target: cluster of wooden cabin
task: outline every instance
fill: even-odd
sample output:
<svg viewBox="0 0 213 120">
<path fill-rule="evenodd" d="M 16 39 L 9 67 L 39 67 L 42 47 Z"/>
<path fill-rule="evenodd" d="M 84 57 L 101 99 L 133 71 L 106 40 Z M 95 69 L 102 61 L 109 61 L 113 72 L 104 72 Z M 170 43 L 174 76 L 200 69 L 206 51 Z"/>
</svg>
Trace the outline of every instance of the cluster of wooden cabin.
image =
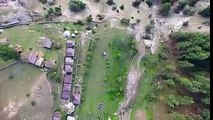
<svg viewBox="0 0 213 120">
<path fill-rule="evenodd" d="M 75 105 L 79 105 L 81 100 L 81 95 L 80 91 L 79 93 L 73 92 L 72 94 L 72 89 L 73 83 L 72 85 L 73 76 L 72 76 L 74 71 L 74 67 L 75 51 L 75 41 L 67 40 L 66 45 L 66 52 L 64 60 L 64 77 L 62 87 L 61 97 L 62 101 L 70 101 Z M 73 87 L 77 87 L 76 85 Z"/>
</svg>

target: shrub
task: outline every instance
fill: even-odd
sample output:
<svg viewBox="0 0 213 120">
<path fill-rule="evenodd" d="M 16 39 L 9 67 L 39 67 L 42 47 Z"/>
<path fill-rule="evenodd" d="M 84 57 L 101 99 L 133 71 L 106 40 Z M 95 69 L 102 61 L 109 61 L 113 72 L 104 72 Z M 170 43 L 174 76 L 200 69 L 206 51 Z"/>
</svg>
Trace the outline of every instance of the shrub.
<svg viewBox="0 0 213 120">
<path fill-rule="evenodd" d="M 0 58 L 4 60 L 5 61 L 12 59 L 17 60 L 20 58 L 20 54 L 19 56 L 18 52 L 11 48 L 7 45 L 1 45 L 0 48 Z"/>
<path fill-rule="evenodd" d="M 165 3 L 161 5 L 159 11 L 163 16 L 168 15 L 169 12 L 171 8 L 171 3 Z"/>
<path fill-rule="evenodd" d="M 136 0 L 132 2 L 132 6 L 137 7 L 141 4 L 141 0 Z"/>
<path fill-rule="evenodd" d="M 162 3 L 171 3 L 171 0 L 162 0 Z"/>
<path fill-rule="evenodd" d="M 62 11 L 61 7 L 56 7 L 55 6 L 54 11 L 55 16 L 61 16 L 62 15 Z"/>
<path fill-rule="evenodd" d="M 182 10 L 187 4 L 187 0 L 179 0 L 178 3 L 179 8 Z"/>
<path fill-rule="evenodd" d="M 210 17 L 210 6 L 207 6 L 207 7 L 199 11 L 198 14 L 204 17 Z"/>
<path fill-rule="evenodd" d="M 59 83 L 61 82 L 61 76 L 62 78 L 61 73 L 57 72 L 57 69 L 53 69 L 51 70 L 48 72 L 47 71 L 47 75 L 46 73 L 48 79 L 51 80 L 53 80 Z"/>
<path fill-rule="evenodd" d="M 200 0 L 188 0 L 188 5 L 193 6 Z"/>
<path fill-rule="evenodd" d="M 182 13 L 186 15 L 190 15 L 190 16 L 194 14 L 195 12 L 196 11 L 191 8 L 193 7 L 185 6 L 182 12 L 184 12 Z"/>
<path fill-rule="evenodd" d="M 124 5 L 121 5 L 120 8 L 122 10 L 124 10 Z"/>
<path fill-rule="evenodd" d="M 77 0 L 71 0 L 69 3 L 69 7 L 71 11 L 76 12 L 78 12 L 84 10 L 86 8 L 86 4 L 81 1 Z"/>
<path fill-rule="evenodd" d="M 112 0 L 107 0 L 107 2 L 105 2 L 109 5 L 115 4 L 114 3 L 114 1 Z"/>
<path fill-rule="evenodd" d="M 30 97 L 30 93 L 28 93 L 27 92 L 26 97 Z"/>
<path fill-rule="evenodd" d="M 120 20 L 121 24 L 122 24 L 126 26 L 128 26 L 130 21 L 131 20 L 127 18 L 123 18 Z"/>
<path fill-rule="evenodd" d="M 35 101 L 31 101 L 31 105 L 34 106 L 36 105 L 36 102 Z"/>
<path fill-rule="evenodd" d="M 150 8 L 153 4 L 154 3 L 150 0 L 147 0 L 145 1 Z"/>
<path fill-rule="evenodd" d="M 90 16 L 86 17 L 86 21 L 89 23 L 93 20 L 92 15 L 88 15 Z"/>
</svg>

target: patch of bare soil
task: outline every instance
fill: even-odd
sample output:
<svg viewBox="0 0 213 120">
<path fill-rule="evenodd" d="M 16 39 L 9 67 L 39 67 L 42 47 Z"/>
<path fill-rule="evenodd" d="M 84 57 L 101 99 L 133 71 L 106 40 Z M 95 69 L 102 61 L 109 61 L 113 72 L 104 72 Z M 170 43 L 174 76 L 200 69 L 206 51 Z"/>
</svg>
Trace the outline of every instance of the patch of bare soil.
<svg viewBox="0 0 213 120">
<path fill-rule="evenodd" d="M 46 78 L 46 76 L 44 72 L 41 76 L 39 76 L 35 84 L 31 87 L 31 91 L 30 96 L 29 98 L 26 98 L 26 103 L 22 106 L 19 109 L 15 117 L 12 118 L 14 119 L 18 119 L 35 120 L 50 120 L 52 116 L 53 102 L 53 97 L 51 93 L 51 87 L 49 82 Z M 31 101 L 35 101 L 36 104 L 33 106 L 31 105 Z"/>
<path fill-rule="evenodd" d="M 135 115 L 135 120 L 146 120 L 146 116 L 144 115 L 146 115 L 143 110 L 138 110 Z"/>
</svg>

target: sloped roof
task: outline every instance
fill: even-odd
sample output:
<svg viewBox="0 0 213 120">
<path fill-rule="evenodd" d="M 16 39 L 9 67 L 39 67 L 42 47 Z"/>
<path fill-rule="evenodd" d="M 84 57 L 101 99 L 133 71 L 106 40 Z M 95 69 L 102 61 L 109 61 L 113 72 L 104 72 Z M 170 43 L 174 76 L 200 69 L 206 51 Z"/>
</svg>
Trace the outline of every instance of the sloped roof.
<svg viewBox="0 0 213 120">
<path fill-rule="evenodd" d="M 65 57 L 65 64 L 68 65 L 73 65 L 73 61 L 74 62 L 72 58 L 70 57 Z"/>
<path fill-rule="evenodd" d="M 69 91 L 70 93 L 71 89 L 71 83 L 63 83 L 63 90 L 65 91 Z"/>
<path fill-rule="evenodd" d="M 72 83 L 72 76 L 70 75 L 66 75 L 64 78 L 64 83 Z"/>
<path fill-rule="evenodd" d="M 52 41 L 48 38 L 46 38 L 42 40 L 42 43 L 43 47 L 47 48 L 51 48 L 52 46 Z"/>
<path fill-rule="evenodd" d="M 28 62 L 32 64 L 35 64 L 38 58 L 37 57 L 36 53 L 31 52 L 28 57 Z"/>
<path fill-rule="evenodd" d="M 61 120 L 61 116 L 60 112 L 55 112 L 53 116 L 53 120 Z"/>
<path fill-rule="evenodd" d="M 73 94 L 72 99 L 73 104 L 78 105 L 80 104 L 81 100 L 81 94 Z"/>
<path fill-rule="evenodd" d="M 70 97 L 70 92 L 66 91 L 63 90 L 61 95 L 62 99 L 69 99 Z"/>
</svg>

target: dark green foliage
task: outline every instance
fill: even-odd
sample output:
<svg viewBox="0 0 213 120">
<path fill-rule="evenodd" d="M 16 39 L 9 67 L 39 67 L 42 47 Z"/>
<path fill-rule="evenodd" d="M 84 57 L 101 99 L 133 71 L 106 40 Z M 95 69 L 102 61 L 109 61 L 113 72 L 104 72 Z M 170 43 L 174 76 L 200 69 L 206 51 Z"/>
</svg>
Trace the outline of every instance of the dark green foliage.
<svg viewBox="0 0 213 120">
<path fill-rule="evenodd" d="M 106 4 L 107 3 L 109 5 L 113 5 L 114 3 L 114 1 L 112 0 L 107 0 Z"/>
<path fill-rule="evenodd" d="M 121 24 L 122 24 L 126 26 L 128 26 L 130 21 L 131 20 L 127 18 L 123 18 L 120 20 Z"/>
<path fill-rule="evenodd" d="M 180 113 L 175 112 L 173 113 L 172 114 L 172 120 L 187 120 L 186 116 L 184 114 L 180 114 Z"/>
<path fill-rule="evenodd" d="M 47 75 L 46 73 L 48 79 L 51 80 L 53 80 L 59 83 L 61 82 L 62 78 L 61 72 L 60 74 L 57 70 L 58 69 L 51 69 L 48 73 L 47 71 Z"/>
<path fill-rule="evenodd" d="M 188 0 L 188 5 L 193 6 L 200 0 Z"/>
<path fill-rule="evenodd" d="M 171 7 L 171 3 L 163 3 L 160 7 L 159 11 L 163 16 L 164 14 L 164 16 L 169 14 Z"/>
<path fill-rule="evenodd" d="M 0 45 L 0 58 L 4 60 L 5 61 L 12 59 L 17 60 L 19 60 L 20 56 L 18 53 L 18 52 L 11 48 L 7 45 Z"/>
<path fill-rule="evenodd" d="M 175 96 L 171 94 L 170 94 L 166 96 L 165 101 L 168 106 L 172 108 L 173 108 L 178 105 L 179 105 L 179 103 Z"/>
<path fill-rule="evenodd" d="M 185 105 L 190 105 L 194 103 L 194 101 L 192 97 L 186 96 L 178 96 L 180 95 L 177 96 L 170 94 L 166 96 L 165 101 L 168 106 L 172 108 L 176 107 L 174 106 Z"/>
<path fill-rule="evenodd" d="M 175 83 L 173 79 L 169 79 L 164 81 L 166 84 L 167 85 L 170 87 L 174 87 L 175 85 Z"/>
<path fill-rule="evenodd" d="M 30 97 L 30 93 L 28 93 L 27 92 L 26 97 Z"/>
<path fill-rule="evenodd" d="M 207 7 L 199 11 L 198 14 L 204 17 L 210 17 L 210 6 L 207 6 Z"/>
<path fill-rule="evenodd" d="M 186 6 L 185 6 L 182 12 L 183 12 L 183 14 L 191 16 L 192 15 L 196 12 L 195 11 L 192 7 Z"/>
<path fill-rule="evenodd" d="M 86 19 L 87 22 L 89 23 L 93 20 L 92 15 L 89 15 Z"/>
<path fill-rule="evenodd" d="M 136 44 L 132 38 L 127 39 L 129 40 L 114 40 L 112 44 L 112 49 L 118 50 L 120 54 L 121 53 L 122 54 L 127 53 L 127 55 L 131 58 L 132 57 L 137 53 Z"/>
<path fill-rule="evenodd" d="M 209 35 L 208 35 L 201 33 L 187 33 L 179 32 L 175 32 L 172 34 L 172 38 L 177 41 L 178 53 L 178 59 L 181 61 L 189 61 L 187 62 L 194 65 L 195 70 L 199 70 L 195 68 L 200 68 L 206 66 L 207 70 L 210 64 L 210 60 L 209 62 L 210 56 L 210 39 Z M 190 64 L 186 64 L 188 65 Z"/>
<path fill-rule="evenodd" d="M 124 10 L 124 5 L 121 5 L 120 8 L 122 10 Z"/>
<path fill-rule="evenodd" d="M 162 3 L 171 3 L 171 0 L 162 0 Z"/>
<path fill-rule="evenodd" d="M 61 7 L 56 7 L 55 6 L 54 11 L 55 16 L 61 16 L 62 15 L 62 11 Z"/>
<path fill-rule="evenodd" d="M 179 7 L 182 9 L 186 6 L 188 1 L 186 0 L 179 0 L 178 3 Z"/>
<path fill-rule="evenodd" d="M 73 24 L 84 25 L 85 24 L 82 20 L 78 20 L 78 21 L 73 23 Z"/>
<path fill-rule="evenodd" d="M 210 113 L 209 109 L 204 109 L 201 114 L 202 119 L 200 120 L 210 120 Z"/>
<path fill-rule="evenodd" d="M 153 4 L 154 3 L 150 0 L 145 0 L 146 3 L 150 8 Z"/>
<path fill-rule="evenodd" d="M 141 4 L 141 0 L 136 0 L 132 2 L 132 6 L 137 7 Z"/>
<path fill-rule="evenodd" d="M 69 5 L 69 9 L 74 12 L 78 12 L 84 10 L 86 8 L 86 4 L 79 0 L 70 0 Z"/>
<path fill-rule="evenodd" d="M 187 61 L 179 61 L 179 67 L 181 68 L 185 68 L 194 67 L 194 64 L 190 63 Z"/>
<path fill-rule="evenodd" d="M 36 102 L 35 101 L 31 101 L 31 105 L 34 106 L 36 105 Z"/>
<path fill-rule="evenodd" d="M 150 93 L 145 96 L 145 100 L 147 100 L 148 102 L 152 102 L 155 98 L 156 100 L 157 95 L 156 97 L 155 93 Z"/>
<path fill-rule="evenodd" d="M 46 19 L 51 19 L 52 17 L 61 16 L 62 15 L 62 11 L 61 7 L 54 7 L 54 9 L 50 7 L 48 10 L 46 15 L 45 16 Z"/>
</svg>

